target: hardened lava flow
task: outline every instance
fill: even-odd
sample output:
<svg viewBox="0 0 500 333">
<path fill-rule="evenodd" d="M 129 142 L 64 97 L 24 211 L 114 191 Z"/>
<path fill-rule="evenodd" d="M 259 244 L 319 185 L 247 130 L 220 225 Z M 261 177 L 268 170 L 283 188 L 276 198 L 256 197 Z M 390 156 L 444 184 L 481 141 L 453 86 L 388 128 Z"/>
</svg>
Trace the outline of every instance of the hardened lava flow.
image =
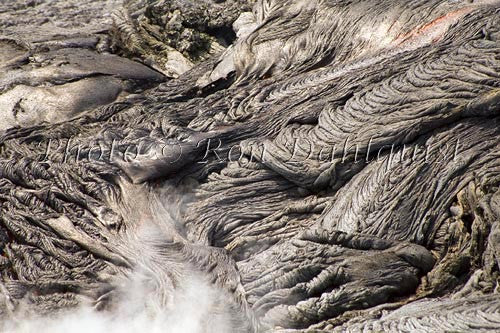
<svg viewBox="0 0 500 333">
<path fill-rule="evenodd" d="M 500 249 L 500 1 L 388 0 L 131 0 L 93 1 L 57 0 L 24 2 L 15 0 L 0 5 L 0 319 L 19 321 L 32 315 L 52 316 L 83 305 L 103 313 L 113 313 L 139 277 L 151 316 L 176 309 L 186 281 L 194 276 L 219 294 L 208 308 L 200 332 L 217 332 L 216 318 L 225 318 L 227 332 L 449 332 L 500 331 L 499 263 Z"/>
</svg>

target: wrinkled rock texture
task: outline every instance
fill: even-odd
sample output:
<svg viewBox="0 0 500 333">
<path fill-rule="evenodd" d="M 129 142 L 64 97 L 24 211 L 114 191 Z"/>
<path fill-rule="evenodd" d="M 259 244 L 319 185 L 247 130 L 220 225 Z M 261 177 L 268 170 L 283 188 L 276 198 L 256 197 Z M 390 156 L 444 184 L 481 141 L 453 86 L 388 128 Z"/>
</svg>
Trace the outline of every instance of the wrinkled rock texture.
<svg viewBox="0 0 500 333">
<path fill-rule="evenodd" d="M 499 267 L 500 247 L 500 1 L 384 0 L 380 1 L 286 0 L 128 0 L 122 1 L 22 0 L 0 3 L 0 318 L 16 318 L 20 311 L 48 315 L 83 304 L 108 312 L 120 298 L 120 285 L 140 269 L 154 304 L 164 310 L 175 305 L 170 297 L 187 275 L 199 275 L 230 296 L 222 307 L 233 318 L 231 332 L 382 332 L 500 331 Z"/>
</svg>

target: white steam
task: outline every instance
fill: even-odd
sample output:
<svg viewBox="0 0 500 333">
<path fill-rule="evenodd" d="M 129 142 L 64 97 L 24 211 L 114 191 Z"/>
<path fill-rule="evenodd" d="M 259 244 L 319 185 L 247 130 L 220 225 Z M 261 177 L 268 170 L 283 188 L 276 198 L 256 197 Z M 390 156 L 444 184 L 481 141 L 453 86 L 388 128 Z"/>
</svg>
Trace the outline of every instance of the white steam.
<svg viewBox="0 0 500 333">
<path fill-rule="evenodd" d="M 150 305 L 150 291 L 145 289 L 141 283 L 132 283 L 127 294 L 121 296 L 119 304 L 111 311 L 97 312 L 89 306 L 85 306 L 50 317 L 35 317 L 27 318 L 19 317 L 15 320 L 0 325 L 0 332 L 25 333 L 130 333 L 142 332 L 153 333 L 165 332 L 172 333 L 232 333 L 230 313 L 213 311 L 220 308 L 220 303 L 226 301 L 228 296 L 199 277 L 193 277 L 184 282 L 173 296 L 173 307 L 166 309 L 158 309 Z"/>
<path fill-rule="evenodd" d="M 0 322 L 0 332 L 19 333 L 164 333 L 234 333 L 241 324 L 241 318 L 235 315 L 232 298 L 229 293 L 218 288 L 209 281 L 209 277 L 177 257 L 175 252 L 170 252 L 163 245 L 180 238 L 177 232 L 178 226 L 174 217 L 181 204 L 162 206 L 159 200 L 128 190 L 123 193 L 134 193 L 133 205 L 123 215 L 128 216 L 130 220 L 140 221 L 117 241 L 117 249 L 127 257 L 134 257 L 135 270 L 117 277 L 113 284 L 116 288 L 112 293 L 109 310 L 98 311 L 90 304 L 50 316 L 25 316 L 23 308 L 30 309 L 30 304 L 20 304 L 13 315 L 14 319 L 7 322 Z M 170 202 L 175 202 L 173 197 L 180 196 L 174 189 L 170 194 Z"/>
</svg>

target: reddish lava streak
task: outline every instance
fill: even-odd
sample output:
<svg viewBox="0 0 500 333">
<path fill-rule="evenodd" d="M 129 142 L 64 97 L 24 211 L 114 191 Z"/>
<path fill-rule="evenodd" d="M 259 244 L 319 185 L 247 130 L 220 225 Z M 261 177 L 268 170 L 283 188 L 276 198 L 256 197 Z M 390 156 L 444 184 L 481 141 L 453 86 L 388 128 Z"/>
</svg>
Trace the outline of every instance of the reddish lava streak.
<svg viewBox="0 0 500 333">
<path fill-rule="evenodd" d="M 431 40 L 426 42 L 435 43 L 441 39 L 444 35 L 450 26 L 455 23 L 461 18 L 475 9 L 475 7 L 467 7 L 446 14 L 437 18 L 434 20 L 407 33 L 400 35 L 396 38 L 394 42 L 396 45 L 400 45 L 411 42 L 416 42 L 420 39 L 424 40 L 430 38 Z"/>
</svg>

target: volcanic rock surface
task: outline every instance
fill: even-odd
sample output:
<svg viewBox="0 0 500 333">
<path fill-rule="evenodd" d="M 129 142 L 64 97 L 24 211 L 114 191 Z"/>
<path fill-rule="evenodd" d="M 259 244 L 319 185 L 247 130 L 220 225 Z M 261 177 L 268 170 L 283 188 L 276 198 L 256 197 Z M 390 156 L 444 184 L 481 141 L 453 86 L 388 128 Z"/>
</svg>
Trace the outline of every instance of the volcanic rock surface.
<svg viewBox="0 0 500 333">
<path fill-rule="evenodd" d="M 113 311 L 129 281 L 139 270 L 151 307 L 165 311 L 177 305 L 173 296 L 189 276 L 199 276 L 227 297 L 213 304 L 212 313 L 228 313 L 231 332 L 447 332 L 500 331 L 500 1 L 370 0 L 130 0 L 124 1 L 18 0 L 0 3 L 0 317 L 5 320 L 36 313 L 48 316 L 85 304 L 103 312 Z"/>
</svg>

